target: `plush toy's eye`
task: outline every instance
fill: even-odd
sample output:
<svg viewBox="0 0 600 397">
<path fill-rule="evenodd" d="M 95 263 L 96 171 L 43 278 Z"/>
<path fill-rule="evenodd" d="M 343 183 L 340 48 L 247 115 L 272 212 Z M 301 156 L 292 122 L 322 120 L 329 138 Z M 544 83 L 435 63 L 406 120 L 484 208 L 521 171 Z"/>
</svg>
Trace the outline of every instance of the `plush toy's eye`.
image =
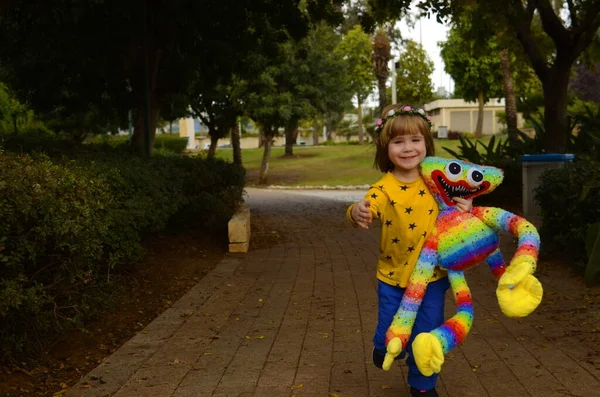
<svg viewBox="0 0 600 397">
<path fill-rule="evenodd" d="M 483 173 L 476 169 L 471 169 L 468 174 L 468 180 L 471 184 L 476 186 L 481 184 L 483 182 L 484 178 L 484 177 Z"/>
<path fill-rule="evenodd" d="M 446 167 L 446 171 L 445 173 L 447 178 L 453 181 L 459 179 L 461 174 L 462 168 L 457 162 L 450 162 Z"/>
</svg>

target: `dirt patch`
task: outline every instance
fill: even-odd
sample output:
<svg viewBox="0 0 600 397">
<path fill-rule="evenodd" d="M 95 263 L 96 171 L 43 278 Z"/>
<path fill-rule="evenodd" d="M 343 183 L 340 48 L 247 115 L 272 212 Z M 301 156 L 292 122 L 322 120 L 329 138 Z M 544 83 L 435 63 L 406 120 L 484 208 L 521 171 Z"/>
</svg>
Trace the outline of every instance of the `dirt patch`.
<svg viewBox="0 0 600 397">
<path fill-rule="evenodd" d="M 112 312 L 104 314 L 96 320 L 69 332 L 64 339 L 53 346 L 41 356 L 22 362 L 14 362 L 0 367 L 0 396 L 45 396 L 60 395 L 60 391 L 74 385 L 82 376 L 90 371 L 180 298 L 222 259 L 227 249 L 226 237 L 180 235 L 157 237 L 151 240 L 146 253 L 137 268 L 129 274 L 122 276 L 119 284 L 121 288 L 115 295 L 116 306 Z"/>
</svg>

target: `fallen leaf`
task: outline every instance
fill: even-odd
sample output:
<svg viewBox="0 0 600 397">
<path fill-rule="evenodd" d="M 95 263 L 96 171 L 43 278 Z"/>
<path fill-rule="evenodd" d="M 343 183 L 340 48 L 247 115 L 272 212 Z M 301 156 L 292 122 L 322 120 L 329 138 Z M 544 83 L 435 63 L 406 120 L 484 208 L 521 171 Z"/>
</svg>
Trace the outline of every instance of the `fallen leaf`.
<svg viewBox="0 0 600 397">
<path fill-rule="evenodd" d="M 385 390 L 387 389 L 391 389 L 392 387 L 393 386 L 385 385 L 381 385 L 381 389 Z"/>
<path fill-rule="evenodd" d="M 303 384 L 299 384 L 291 386 L 292 389 L 298 389 L 303 388 Z"/>
</svg>

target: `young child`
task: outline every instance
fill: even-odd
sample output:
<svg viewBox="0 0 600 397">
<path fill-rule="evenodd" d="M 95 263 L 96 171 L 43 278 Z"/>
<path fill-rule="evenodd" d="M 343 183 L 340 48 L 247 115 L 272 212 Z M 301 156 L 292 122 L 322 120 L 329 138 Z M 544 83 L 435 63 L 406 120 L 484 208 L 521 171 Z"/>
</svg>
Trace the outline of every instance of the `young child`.
<svg viewBox="0 0 600 397">
<path fill-rule="evenodd" d="M 383 111 L 382 118 L 377 121 L 375 166 L 386 175 L 370 188 L 364 199 L 348 208 L 347 217 L 354 226 L 366 229 L 373 219 L 377 218 L 381 220 L 380 251 L 377 266 L 378 292 L 378 321 L 374 337 L 373 362 L 380 369 L 386 352 L 385 335 L 399 306 L 409 278 L 418 258 L 426 237 L 433 229 L 438 213 L 438 206 L 421 178 L 419 166 L 425 157 L 435 155 L 430 119 L 423 110 L 408 106 L 390 105 Z M 429 332 L 444 323 L 445 292 L 450 287 L 447 275 L 436 267 L 417 315 L 407 349 L 408 353 L 407 363 L 409 368 L 408 379 L 412 396 L 438 396 L 435 388 L 438 374 L 426 377 L 420 373 L 412 356 L 411 345 L 415 336 L 422 332 Z M 457 209 L 468 213 L 472 208 L 472 200 L 455 198 Z"/>
</svg>

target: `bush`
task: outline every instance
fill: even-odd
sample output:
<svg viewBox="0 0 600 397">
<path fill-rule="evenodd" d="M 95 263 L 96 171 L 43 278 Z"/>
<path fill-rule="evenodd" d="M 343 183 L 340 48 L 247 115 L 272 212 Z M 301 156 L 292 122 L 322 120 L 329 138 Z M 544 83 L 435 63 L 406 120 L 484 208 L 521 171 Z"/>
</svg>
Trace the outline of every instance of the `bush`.
<svg viewBox="0 0 600 397">
<path fill-rule="evenodd" d="M 42 123 L 36 122 L 32 122 L 21 128 L 17 134 L 11 133 L 4 135 L 1 144 L 5 149 L 15 152 L 25 152 L 42 151 L 48 153 L 58 154 L 70 151 L 77 145 L 74 141 L 65 136 L 57 134 L 47 128 Z"/>
<path fill-rule="evenodd" d="M 187 146 L 188 138 L 182 137 L 175 135 L 164 134 L 156 135 L 155 142 L 155 148 L 175 153 L 180 154 L 184 152 Z"/>
<path fill-rule="evenodd" d="M 161 134 L 156 135 L 154 144 L 155 150 L 180 154 L 184 152 L 187 146 L 188 138 L 177 136 L 179 135 Z M 113 136 L 109 135 L 102 135 L 94 137 L 89 143 L 97 145 L 107 145 L 111 147 L 129 147 L 129 137 L 125 135 L 117 135 Z"/>
<path fill-rule="evenodd" d="M 455 140 L 459 139 L 462 135 L 462 133 L 458 131 L 450 130 L 449 129 L 447 136 L 449 140 Z"/>
<path fill-rule="evenodd" d="M 586 261 L 585 239 L 589 226 L 600 221 L 600 162 L 587 158 L 580 158 L 576 161 L 561 168 L 548 170 L 541 175 L 539 185 L 535 192 L 535 197 L 541 208 L 543 219 L 543 226 L 540 231 L 545 247 L 554 252 L 561 252 L 570 256 L 578 266 L 582 266 Z"/>
<path fill-rule="evenodd" d="M 359 141 L 357 140 L 350 141 L 336 142 L 332 140 L 327 140 L 329 141 L 324 141 L 319 143 L 319 146 L 355 146 L 359 145 Z M 365 143 L 369 143 L 367 139 L 365 139 Z"/>
<path fill-rule="evenodd" d="M 110 276 L 130 266 L 141 256 L 143 235 L 163 230 L 170 225 L 197 225 L 211 230 L 224 228 L 242 198 L 245 176 L 243 169 L 225 161 L 157 154 L 146 160 L 103 145 L 84 145 L 75 157 L 0 153 L 0 215 L 4 221 L 0 224 L 0 340 L 2 352 L 7 356 L 42 348 L 53 336 L 76 324 L 80 324 L 104 306 L 113 287 Z"/>
</svg>

